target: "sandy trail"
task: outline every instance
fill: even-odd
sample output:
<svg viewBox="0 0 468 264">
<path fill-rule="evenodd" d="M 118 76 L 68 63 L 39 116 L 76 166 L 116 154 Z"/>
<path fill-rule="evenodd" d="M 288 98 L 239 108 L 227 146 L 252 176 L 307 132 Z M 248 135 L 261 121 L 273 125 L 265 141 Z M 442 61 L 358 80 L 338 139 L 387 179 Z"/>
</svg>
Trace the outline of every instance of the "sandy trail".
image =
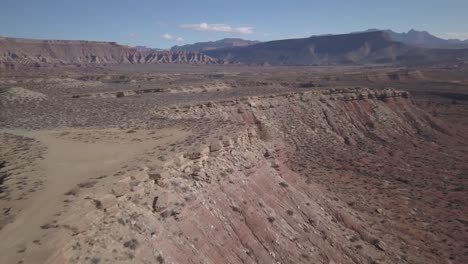
<svg viewBox="0 0 468 264">
<path fill-rule="evenodd" d="M 15 218 L 14 222 L 6 225 L 0 232 L 0 263 L 16 263 L 21 259 L 21 255 L 17 252 L 25 249 L 34 240 L 44 238 L 48 230 L 40 227 L 45 224 L 51 223 L 54 215 L 64 210 L 64 193 L 81 183 L 103 175 L 109 175 L 119 170 L 123 164 L 130 162 L 138 162 L 134 159 L 140 154 L 159 145 L 174 141 L 180 138 L 183 133 L 166 129 L 155 132 L 161 136 L 157 139 L 149 139 L 138 141 L 126 140 L 120 143 L 103 141 L 101 142 L 85 143 L 74 140 L 57 138 L 57 134 L 50 131 L 4 131 L 13 134 L 34 138 L 39 141 L 47 147 L 44 159 L 39 162 L 39 168 L 46 175 L 43 189 L 31 195 L 19 214 Z M 139 133 L 124 135 L 128 138 L 142 136 L 143 131 Z"/>
</svg>

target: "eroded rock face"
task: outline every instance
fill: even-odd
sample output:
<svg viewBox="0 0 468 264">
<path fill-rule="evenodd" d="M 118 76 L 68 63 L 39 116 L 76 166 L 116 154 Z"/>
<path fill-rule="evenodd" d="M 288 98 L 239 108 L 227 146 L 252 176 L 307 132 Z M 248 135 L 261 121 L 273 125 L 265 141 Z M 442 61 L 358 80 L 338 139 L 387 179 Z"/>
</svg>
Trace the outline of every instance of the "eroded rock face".
<svg viewBox="0 0 468 264">
<path fill-rule="evenodd" d="M 461 224 L 445 221 L 444 217 L 427 220 L 426 215 L 467 215 L 462 212 L 433 203 L 431 193 L 445 201 L 452 199 L 467 200 L 462 194 L 441 195 L 444 187 L 437 175 L 437 164 L 451 161 L 456 168 L 464 168 L 460 160 L 448 161 L 434 144 L 445 137 L 444 124 L 416 107 L 406 92 L 392 90 L 347 89 L 341 90 L 304 92 L 222 101 L 209 104 L 181 106 L 177 109 L 163 109 L 155 115 L 171 119 L 226 120 L 239 124 L 217 134 L 213 132 L 208 140 L 196 141 L 181 152 L 167 158 L 163 165 L 149 168 L 136 184 L 136 178 L 126 174 L 119 183 L 128 183 L 115 193 L 119 210 L 105 211 L 89 219 L 89 229 L 71 237 L 69 247 L 78 243 L 83 246 L 78 250 L 64 250 L 51 257 L 51 262 L 59 260 L 80 263 L 83 253 L 122 263 L 130 261 L 176 263 L 443 263 L 456 250 L 463 250 L 460 236 Z M 134 249 L 122 248 L 122 243 L 133 240 L 138 241 Z M 457 172 L 444 171 L 447 178 L 457 178 Z M 430 151 L 432 157 L 446 159 L 439 161 L 425 156 Z M 438 237 L 451 242 L 449 249 Z M 107 207 L 112 204 L 112 200 L 102 203 Z M 435 246 L 443 250 L 434 253 Z"/>
<path fill-rule="evenodd" d="M 68 65 L 73 64 L 77 65 L 86 64 L 179 64 L 219 64 L 222 62 L 199 52 L 183 51 L 161 51 L 141 50 L 131 47 L 119 45 L 113 42 L 81 41 L 43 40 L 39 40 L 8 38 L 0 38 L 0 68 L 5 69 L 14 69 L 18 66 L 23 66 L 36 67 L 56 65 Z"/>
</svg>

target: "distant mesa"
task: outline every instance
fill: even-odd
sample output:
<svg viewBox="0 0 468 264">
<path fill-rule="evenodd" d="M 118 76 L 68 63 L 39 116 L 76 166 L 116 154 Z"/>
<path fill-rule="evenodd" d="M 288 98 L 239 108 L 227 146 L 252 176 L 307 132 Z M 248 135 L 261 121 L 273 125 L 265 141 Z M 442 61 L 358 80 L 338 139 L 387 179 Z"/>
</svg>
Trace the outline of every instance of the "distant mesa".
<svg viewBox="0 0 468 264">
<path fill-rule="evenodd" d="M 177 64 L 215 64 L 220 63 L 218 60 L 197 52 L 175 51 L 165 51 L 143 47 L 132 47 L 120 45 L 114 42 L 81 41 L 63 40 L 40 40 L 9 38 L 0 38 L 0 64 L 5 69 L 15 68 L 19 65 L 24 66 L 31 66 L 38 67 L 50 65 L 93 64 L 148 64 L 152 63 Z"/>
</svg>

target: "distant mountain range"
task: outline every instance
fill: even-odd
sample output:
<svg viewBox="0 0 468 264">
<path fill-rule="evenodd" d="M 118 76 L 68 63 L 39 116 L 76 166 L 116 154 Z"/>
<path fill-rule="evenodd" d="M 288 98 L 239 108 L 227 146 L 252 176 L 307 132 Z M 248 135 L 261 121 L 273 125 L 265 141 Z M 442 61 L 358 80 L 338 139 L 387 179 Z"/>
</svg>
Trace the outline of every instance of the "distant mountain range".
<svg viewBox="0 0 468 264">
<path fill-rule="evenodd" d="M 353 32 L 353 34 L 359 33 L 374 32 L 382 31 L 388 33 L 391 40 L 414 46 L 428 48 L 436 48 L 451 49 L 468 48 L 468 40 L 446 39 L 439 38 L 426 31 L 419 31 L 412 29 L 407 32 L 400 33 L 390 30 L 369 29 L 369 30 L 357 32 Z M 216 41 L 201 42 L 179 46 L 173 46 L 170 50 L 175 51 L 173 50 L 190 51 L 201 52 L 219 49 L 250 46 L 255 44 L 262 43 L 259 41 L 254 41 L 237 38 L 227 38 Z M 333 36 L 331 33 L 326 35 L 314 36 L 315 37 Z"/>
<path fill-rule="evenodd" d="M 378 31 L 369 31 L 369 32 L 335 35 L 314 36 L 309 38 L 291 39 L 281 40 L 266 42 L 239 48 L 228 48 L 205 51 L 208 56 L 232 63 L 259 64 L 282 65 L 334 65 L 357 64 L 380 63 L 402 63 L 409 64 L 416 63 L 455 62 L 468 61 L 468 49 L 452 50 L 435 50 L 416 47 L 392 40 L 388 32 Z"/>
<path fill-rule="evenodd" d="M 255 44 L 260 43 L 259 41 L 254 41 L 237 38 L 224 38 L 226 39 L 216 40 L 218 41 L 201 42 L 179 46 L 174 46 L 169 50 L 173 51 L 177 50 L 182 51 L 186 51 L 201 52 L 205 51 L 225 48 L 238 47 L 243 47 Z"/>
<path fill-rule="evenodd" d="M 50 40 L 38 40 L 7 38 L 0 38 L 0 68 L 15 68 L 23 65 L 36 66 L 78 64 L 146 64 L 150 63 L 205 64 L 244 64 L 267 65 L 353 65 L 376 64 L 423 64 L 446 63 L 453 64 L 468 63 L 468 49 L 445 48 L 437 38 L 422 32 L 411 31 L 403 34 L 387 31 L 369 30 L 365 32 L 336 35 L 313 36 L 308 38 L 288 39 L 264 42 L 248 41 L 240 39 L 228 39 L 182 46 L 163 51 L 144 47 L 132 47 L 120 45 L 114 42 L 78 41 Z M 461 45 L 462 41 L 452 41 L 452 45 Z"/>
<path fill-rule="evenodd" d="M 412 29 L 407 32 L 399 33 L 395 32 L 391 30 L 386 30 L 370 29 L 365 32 L 371 32 L 382 31 L 387 32 L 392 40 L 415 46 L 429 48 L 447 48 L 451 49 L 462 48 L 468 48 L 468 40 L 449 39 L 445 39 L 439 38 L 433 35 L 426 31 L 419 31 Z"/>
</svg>

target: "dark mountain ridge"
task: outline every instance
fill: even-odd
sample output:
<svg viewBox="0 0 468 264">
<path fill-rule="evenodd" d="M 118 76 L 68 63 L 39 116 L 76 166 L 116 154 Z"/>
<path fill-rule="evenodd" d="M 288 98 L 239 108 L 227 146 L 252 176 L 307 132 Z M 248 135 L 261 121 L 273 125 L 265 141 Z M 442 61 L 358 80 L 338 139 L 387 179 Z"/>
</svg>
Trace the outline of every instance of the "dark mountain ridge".
<svg viewBox="0 0 468 264">
<path fill-rule="evenodd" d="M 204 53 L 210 56 L 218 59 L 232 63 L 286 65 L 348 65 L 382 63 L 397 63 L 412 64 L 446 62 L 454 62 L 458 63 L 468 61 L 468 49 L 452 50 L 445 50 L 427 49 L 411 46 L 392 40 L 387 32 L 376 31 L 369 32 L 335 35 L 314 36 L 307 38 L 280 40 L 265 42 L 245 47 L 235 48 L 229 48 L 207 51 Z"/>
<path fill-rule="evenodd" d="M 365 32 L 371 32 L 382 31 L 388 33 L 391 39 L 395 41 L 401 42 L 409 45 L 428 48 L 444 48 L 451 49 L 464 48 L 468 48 L 468 40 L 450 39 L 443 39 L 435 36 L 426 31 L 419 31 L 412 29 L 407 32 L 399 33 L 389 30 L 370 29 Z"/>
<path fill-rule="evenodd" d="M 370 33 L 336 35 L 316 36 L 308 38 L 279 40 L 261 43 L 246 47 L 238 48 L 230 48 L 208 51 L 204 52 L 210 56 L 229 61 L 252 64 L 295 65 L 351 64 L 370 62 L 391 62 L 395 60 L 398 52 L 409 50 L 404 44 L 391 41 L 386 33 L 380 32 L 368 32 Z"/>
<path fill-rule="evenodd" d="M 213 50 L 217 49 L 235 47 L 243 47 L 259 43 L 261 42 L 257 41 L 246 40 L 239 38 L 226 38 L 219 40 L 215 41 L 201 42 L 179 46 L 174 46 L 170 49 L 173 51 L 177 50 L 186 51 L 190 51 L 201 52 L 209 50 Z"/>
</svg>

